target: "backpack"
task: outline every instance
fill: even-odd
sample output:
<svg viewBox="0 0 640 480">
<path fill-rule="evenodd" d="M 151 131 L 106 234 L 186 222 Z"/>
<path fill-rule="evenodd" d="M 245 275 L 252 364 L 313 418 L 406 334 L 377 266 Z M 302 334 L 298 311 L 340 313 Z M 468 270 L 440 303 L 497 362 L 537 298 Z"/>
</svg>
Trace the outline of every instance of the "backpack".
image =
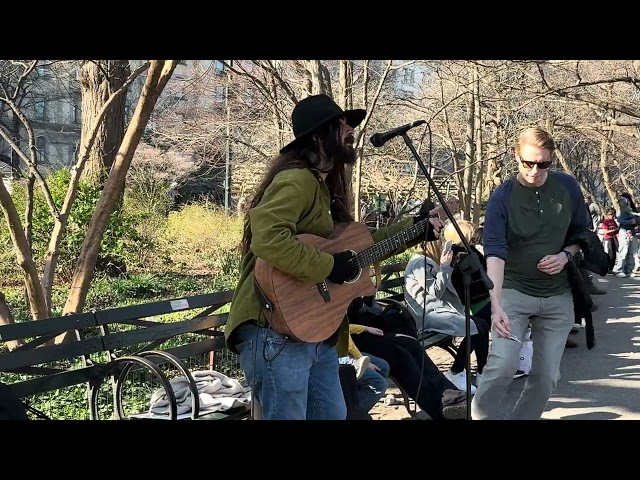
<svg viewBox="0 0 640 480">
<path fill-rule="evenodd" d="M 29 420 L 24 405 L 16 395 L 9 385 L 0 382 L 0 420 Z"/>
</svg>

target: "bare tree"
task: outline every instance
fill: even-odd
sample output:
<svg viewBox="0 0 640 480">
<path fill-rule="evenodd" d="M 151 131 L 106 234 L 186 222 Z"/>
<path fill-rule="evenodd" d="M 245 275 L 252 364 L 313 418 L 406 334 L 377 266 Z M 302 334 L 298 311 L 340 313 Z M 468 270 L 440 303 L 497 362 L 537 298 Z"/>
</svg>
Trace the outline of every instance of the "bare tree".
<svg viewBox="0 0 640 480">
<path fill-rule="evenodd" d="M 64 233 L 71 208 L 76 197 L 79 180 L 90 152 L 98 134 L 99 128 L 113 102 L 123 96 L 133 81 L 145 70 L 150 69 L 138 106 L 128 130 L 129 134 L 124 140 L 120 153 L 111 171 L 110 180 L 104 186 L 103 193 L 94 216 L 76 268 L 76 273 L 66 308 L 76 308 L 81 312 L 99 250 L 104 228 L 117 200 L 121 195 L 127 168 L 155 103 L 175 67 L 176 61 L 153 61 L 142 65 L 102 104 L 102 108 L 92 116 L 85 116 L 84 121 L 93 125 L 81 146 L 78 160 L 71 170 L 71 178 L 65 199 L 60 210 L 56 207 L 45 181 L 37 168 L 35 144 L 29 120 L 8 94 L 1 99 L 22 122 L 27 132 L 30 156 L 26 155 L 13 140 L 6 130 L 0 128 L 0 134 L 14 150 L 42 187 L 47 204 L 55 220 L 54 228 L 46 258 L 43 277 L 41 284 L 32 258 L 31 249 L 12 201 L 3 184 L 0 188 L 0 199 L 16 250 L 18 263 L 25 272 L 25 283 L 33 318 L 40 319 L 51 315 L 50 298 L 60 242 Z M 102 131 L 105 136 L 109 131 Z"/>
<path fill-rule="evenodd" d="M 151 60 L 149 64 L 149 70 L 139 100 L 103 189 L 103 193 L 98 202 L 79 255 L 70 288 L 70 292 L 62 314 L 77 313 L 83 310 L 91 280 L 92 280 L 99 251 L 100 243 L 110 216 L 118 199 L 123 191 L 127 172 L 138 144 L 155 105 L 167 82 L 173 73 L 178 62 L 177 60 Z M 64 341 L 61 335 L 55 342 Z"/>
</svg>

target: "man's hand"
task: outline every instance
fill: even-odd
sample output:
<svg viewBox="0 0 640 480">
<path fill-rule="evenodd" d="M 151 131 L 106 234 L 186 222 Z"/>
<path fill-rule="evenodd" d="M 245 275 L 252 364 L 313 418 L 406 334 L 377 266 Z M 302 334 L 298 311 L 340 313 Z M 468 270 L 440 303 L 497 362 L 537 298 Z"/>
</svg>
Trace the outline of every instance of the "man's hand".
<svg viewBox="0 0 640 480">
<path fill-rule="evenodd" d="M 436 218 L 432 218 L 428 220 L 433 227 L 432 231 L 435 238 L 436 239 L 438 239 L 440 235 L 440 232 L 444 225 L 442 221 Z"/>
<path fill-rule="evenodd" d="M 541 271 L 550 275 L 554 275 L 561 272 L 568 261 L 568 259 L 565 253 L 561 252 L 561 253 L 554 255 L 547 255 L 541 259 L 538 263 L 537 268 Z"/>
<path fill-rule="evenodd" d="M 493 326 L 495 330 L 499 337 L 505 338 L 509 338 L 511 335 L 511 328 L 509 320 L 507 315 L 500 306 L 492 306 L 492 313 L 491 317 Z"/>
<path fill-rule="evenodd" d="M 446 202 L 447 206 L 452 213 L 454 213 L 460 209 L 460 204 L 458 199 L 454 197 Z M 440 218 L 446 215 L 443 205 L 439 205 L 428 212 L 430 216 L 436 216 Z"/>
</svg>

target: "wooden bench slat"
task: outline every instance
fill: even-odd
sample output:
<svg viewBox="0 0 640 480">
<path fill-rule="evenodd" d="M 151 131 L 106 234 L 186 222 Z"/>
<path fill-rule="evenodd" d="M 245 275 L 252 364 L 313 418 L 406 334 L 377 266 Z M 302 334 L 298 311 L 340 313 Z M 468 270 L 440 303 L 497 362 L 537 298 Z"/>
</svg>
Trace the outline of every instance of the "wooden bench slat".
<svg viewBox="0 0 640 480">
<path fill-rule="evenodd" d="M 225 348 L 225 340 L 223 336 L 219 336 L 217 337 L 203 340 L 163 350 L 174 355 L 179 358 L 182 359 L 201 354 Z M 145 358 L 152 359 L 155 363 L 166 362 L 164 359 L 151 355 Z"/>
<path fill-rule="evenodd" d="M 22 398 L 44 393 L 69 387 L 88 382 L 98 377 L 102 369 L 100 366 L 89 366 L 42 377 L 27 380 L 10 384 L 9 385 L 18 397 Z"/>
<path fill-rule="evenodd" d="M 39 320 L 35 320 L 7 325 L 0 326 L 0 341 L 5 341 L 16 340 L 52 334 L 59 334 L 71 330 L 77 329 L 79 330 L 97 325 L 95 316 L 92 312 L 83 313 Z"/>
<path fill-rule="evenodd" d="M 217 319 L 212 316 L 203 317 L 168 323 L 160 323 L 151 327 L 147 327 L 136 330 L 110 333 L 102 338 L 105 350 L 111 350 L 153 341 L 165 338 L 170 338 L 182 334 L 191 333 L 195 333 L 200 330 L 211 328 L 217 325 Z"/>
<path fill-rule="evenodd" d="M 121 322 L 122 320 L 137 319 L 142 319 L 148 317 L 205 307 L 217 306 L 221 307 L 230 302 L 233 296 L 233 291 L 224 291 L 211 294 L 207 294 L 190 297 L 185 297 L 149 303 L 103 310 L 95 312 L 96 320 L 99 325 Z"/>
<path fill-rule="evenodd" d="M 26 350 L 17 350 L 0 355 L 0 372 L 6 372 L 18 368 L 37 365 L 62 360 L 73 359 L 80 356 L 104 351 L 102 337 L 97 337 L 67 344 L 51 345 L 44 347 Z"/>
</svg>

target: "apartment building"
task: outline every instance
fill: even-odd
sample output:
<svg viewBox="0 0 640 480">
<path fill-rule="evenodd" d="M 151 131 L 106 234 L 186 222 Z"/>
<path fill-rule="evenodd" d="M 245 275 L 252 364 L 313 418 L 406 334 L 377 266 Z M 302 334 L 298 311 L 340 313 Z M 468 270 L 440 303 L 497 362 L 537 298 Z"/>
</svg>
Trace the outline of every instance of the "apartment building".
<svg viewBox="0 0 640 480">
<path fill-rule="evenodd" d="M 81 125 L 80 91 L 77 82 L 77 73 L 76 66 L 72 64 L 66 65 L 56 64 L 54 69 L 50 63 L 36 68 L 29 77 L 26 85 L 25 94 L 16 98 L 21 110 L 30 121 L 35 139 L 37 165 L 44 170 L 70 164 L 75 160 L 80 137 Z M 27 132 L 23 125 L 5 105 L 0 105 L 0 122 L 5 131 L 10 133 L 12 139 L 26 150 L 27 146 Z M 5 178 L 14 178 L 22 168 L 19 157 L 7 142 L 0 138 L 0 168 Z"/>
</svg>

